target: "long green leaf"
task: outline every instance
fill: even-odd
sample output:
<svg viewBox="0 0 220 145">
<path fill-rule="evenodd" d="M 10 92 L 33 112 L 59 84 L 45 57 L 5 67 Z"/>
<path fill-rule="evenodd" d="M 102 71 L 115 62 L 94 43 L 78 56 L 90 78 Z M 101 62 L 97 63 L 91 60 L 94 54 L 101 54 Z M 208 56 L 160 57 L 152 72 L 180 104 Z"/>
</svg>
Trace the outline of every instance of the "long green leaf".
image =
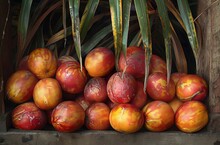
<svg viewBox="0 0 220 145">
<path fill-rule="evenodd" d="M 152 43 L 150 27 L 150 23 L 149 18 L 147 5 L 146 0 L 134 0 L 135 7 L 137 14 L 140 27 L 140 30 L 142 38 L 143 44 L 145 51 L 145 72 L 144 87 L 145 88 L 146 88 L 146 84 L 149 73 L 149 69 L 150 59 L 152 55 Z M 146 90 L 144 89 L 144 90 L 145 92 Z"/>
<path fill-rule="evenodd" d="M 170 22 L 168 14 L 168 10 L 166 6 L 166 4 L 164 0 L 155 0 L 156 2 L 158 11 L 162 26 L 163 32 L 163 34 L 166 52 L 166 57 L 167 73 L 167 82 L 169 83 L 171 71 L 172 62 L 171 51 L 171 35 Z"/>
<path fill-rule="evenodd" d="M 120 54 L 122 47 L 122 0 L 109 0 L 110 5 L 111 19 L 113 32 L 114 40 L 115 57 L 116 59 L 116 68 L 118 71 L 118 63 Z"/>
<path fill-rule="evenodd" d="M 107 26 L 101 29 L 101 30 L 94 34 L 92 38 L 88 40 L 85 44 L 82 45 L 82 55 L 84 56 L 91 50 L 105 37 L 111 32 L 112 32 L 112 28 L 110 24 L 109 26 Z"/>
<path fill-rule="evenodd" d="M 81 19 L 80 28 L 80 33 L 81 41 L 83 41 L 84 40 L 89 29 L 89 27 L 94 16 L 99 3 L 99 0 L 88 0 L 87 4 L 84 10 L 83 15 Z"/>
<path fill-rule="evenodd" d="M 21 10 L 20 12 L 18 24 L 18 47 L 17 58 L 16 62 L 19 62 L 22 56 L 24 51 L 25 45 L 27 34 L 28 27 L 31 8 L 32 2 L 34 0 L 22 0 Z"/>
<path fill-rule="evenodd" d="M 190 43 L 193 51 L 196 62 L 196 69 L 197 67 L 198 61 L 197 56 L 198 58 L 198 43 L 196 31 L 193 18 L 188 2 L 189 1 L 183 0 L 177 0 L 178 6 L 180 13 L 181 16 L 183 20 L 184 24 L 186 28 L 186 30 L 188 37 Z"/>
<path fill-rule="evenodd" d="M 72 35 L 77 56 L 79 60 L 81 69 L 82 71 L 82 60 L 81 49 L 80 32 L 80 25 L 79 12 L 80 0 L 69 0 L 69 7 L 71 19 L 72 27 Z"/>
<path fill-rule="evenodd" d="M 122 19 L 123 25 L 122 40 L 122 48 L 125 58 L 126 56 L 126 51 L 127 47 L 128 35 L 129 28 L 130 12 L 131 4 L 132 0 L 127 0 L 123 1 L 123 6 L 122 4 L 123 8 L 122 6 L 123 14 L 122 12 L 123 16 Z"/>
</svg>

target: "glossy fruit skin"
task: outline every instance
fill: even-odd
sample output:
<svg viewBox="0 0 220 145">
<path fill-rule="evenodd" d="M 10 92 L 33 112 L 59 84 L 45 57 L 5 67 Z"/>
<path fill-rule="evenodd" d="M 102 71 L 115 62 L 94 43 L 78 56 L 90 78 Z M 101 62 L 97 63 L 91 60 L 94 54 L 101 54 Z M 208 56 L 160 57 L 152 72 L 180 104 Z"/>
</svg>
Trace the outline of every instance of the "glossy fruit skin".
<svg viewBox="0 0 220 145">
<path fill-rule="evenodd" d="M 26 102 L 27 101 L 31 99 L 32 97 L 33 90 L 35 86 L 38 81 L 38 79 L 30 72 L 26 70 L 19 70 L 12 74 L 8 80 L 7 81 L 6 86 L 6 90 L 7 98 L 11 101 L 17 104 Z"/>
<path fill-rule="evenodd" d="M 178 109 L 183 103 L 183 102 L 176 97 L 170 102 L 169 103 L 169 104 L 172 108 L 174 112 L 175 114 L 176 112 Z"/>
<path fill-rule="evenodd" d="M 143 48 L 139 47 L 132 46 L 127 48 L 126 61 L 123 53 L 120 54 L 119 63 L 119 70 L 123 72 L 124 71 L 132 75 L 136 78 L 143 78 L 145 74 L 145 53 Z"/>
<path fill-rule="evenodd" d="M 75 100 L 76 104 L 77 102 L 85 111 L 91 104 L 92 106 L 92 102 L 89 101 L 85 99 L 84 95 L 82 95 L 78 96 Z"/>
<path fill-rule="evenodd" d="M 57 131 L 62 132 L 72 132 L 78 130 L 83 126 L 85 119 L 85 112 L 83 108 L 77 103 L 73 101 L 63 101 L 54 108 L 51 117 L 51 121 L 53 126 Z"/>
<path fill-rule="evenodd" d="M 193 74 L 189 74 L 181 78 L 180 79 L 177 84 L 176 89 L 176 94 L 178 98 L 182 101 L 186 101 L 193 100 L 201 101 L 204 100 L 207 95 L 208 91 L 208 88 L 206 83 L 204 79 L 201 77 L 197 75 Z"/>
<path fill-rule="evenodd" d="M 135 97 L 136 93 L 137 85 L 136 81 L 133 76 L 127 73 L 117 72 L 110 77 L 110 78 L 107 84 L 107 93 L 110 100 L 114 103 L 127 103 L 129 102 Z"/>
<path fill-rule="evenodd" d="M 57 60 L 55 56 L 52 51 L 46 48 L 38 48 L 34 50 L 30 53 L 30 54 L 28 58 L 28 67 L 33 74 L 34 74 L 40 79 L 52 77 L 55 75 L 57 68 Z"/>
<path fill-rule="evenodd" d="M 87 81 L 87 76 L 86 71 L 84 67 L 82 67 L 82 71 L 81 72 L 80 66 L 78 62 L 70 61 L 72 62 L 68 61 L 70 62 L 66 62 L 62 64 L 61 64 L 57 70 L 56 74 L 56 78 L 60 84 L 63 90 L 71 94 L 75 94 L 83 92 L 85 86 Z"/>
<path fill-rule="evenodd" d="M 176 86 L 178 82 L 180 78 L 181 78 L 186 75 L 188 74 L 184 73 L 174 72 L 176 73 L 172 73 L 171 76 L 171 78 L 174 82 Z"/>
<path fill-rule="evenodd" d="M 41 79 L 35 86 L 33 93 L 33 99 L 35 103 L 40 109 L 45 110 L 49 110 L 55 108 L 62 100 L 62 91 L 60 86 L 57 80 L 52 78 L 44 78 L 46 79 Z"/>
<path fill-rule="evenodd" d="M 160 101 L 153 101 L 149 103 L 143 108 L 143 110 L 145 118 L 145 128 L 151 131 L 157 132 L 161 132 L 167 130 L 173 126 L 174 124 L 174 114 L 173 110 L 166 102 Z"/>
<path fill-rule="evenodd" d="M 126 133 L 134 133 L 140 130 L 142 127 L 144 123 L 144 117 L 142 111 L 140 110 L 135 106 L 131 104 L 121 104 L 117 105 L 111 110 L 109 118 L 110 122 L 111 125 L 113 129 L 119 132 Z"/>
<path fill-rule="evenodd" d="M 71 56 L 65 55 L 58 58 L 58 67 L 62 64 L 69 61 L 73 61 L 77 62 L 77 60 Z"/>
<path fill-rule="evenodd" d="M 146 105 L 147 101 L 147 95 L 144 91 L 144 84 L 142 82 L 138 81 L 137 82 L 137 92 L 135 96 L 131 101 L 130 104 L 132 104 L 139 108 L 140 109 L 144 108 L 142 107 Z"/>
<path fill-rule="evenodd" d="M 93 130 L 106 130 L 110 128 L 110 124 L 109 119 L 110 109 L 106 104 L 102 103 L 95 103 L 91 105 L 86 111 L 86 119 L 85 124 L 88 129 Z"/>
<path fill-rule="evenodd" d="M 158 72 L 162 73 L 167 74 L 166 63 L 162 58 L 158 56 L 153 54 L 150 61 L 149 70 L 149 74 L 152 74 Z"/>
<path fill-rule="evenodd" d="M 199 101 L 187 101 L 189 102 L 185 102 L 177 111 L 175 117 L 175 121 L 177 128 L 184 132 L 191 133 L 196 132 L 200 130 L 206 126 L 208 122 L 208 113 L 207 109 L 204 104 Z"/>
<path fill-rule="evenodd" d="M 103 47 L 98 47 L 96 48 L 95 48 L 87 54 L 86 58 L 85 59 L 85 67 L 91 77 L 102 77 L 108 75 L 113 69 L 115 65 L 115 58 L 114 54 L 110 49 Z"/>
<path fill-rule="evenodd" d="M 104 78 L 96 77 L 95 78 L 91 78 L 87 83 L 84 89 L 84 96 L 86 100 L 93 102 L 105 102 L 107 99 L 108 98 L 107 93 L 107 83 L 105 79 Z"/>
<path fill-rule="evenodd" d="M 37 107 L 33 102 L 27 102 L 22 104 L 21 104 L 14 108 L 11 115 L 12 119 L 12 123 L 15 128 L 25 130 L 34 130 L 43 129 L 45 126 L 47 122 L 47 118 L 45 112 L 44 112 Z"/>
<path fill-rule="evenodd" d="M 156 73 L 152 74 L 148 77 L 147 84 L 147 88 L 146 88 L 149 95 L 153 100 L 158 100 L 162 101 L 169 102 L 175 97 L 175 85 L 172 79 L 171 81 L 171 78 L 167 87 L 167 79 L 166 74 L 157 72 L 159 73 Z"/>
</svg>

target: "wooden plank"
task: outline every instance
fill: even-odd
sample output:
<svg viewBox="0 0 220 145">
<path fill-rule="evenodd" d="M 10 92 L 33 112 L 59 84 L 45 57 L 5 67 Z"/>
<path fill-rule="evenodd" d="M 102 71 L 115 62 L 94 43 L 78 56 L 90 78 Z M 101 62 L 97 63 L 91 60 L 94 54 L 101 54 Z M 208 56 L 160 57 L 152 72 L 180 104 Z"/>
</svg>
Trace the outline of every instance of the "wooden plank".
<svg viewBox="0 0 220 145">
<path fill-rule="evenodd" d="M 0 144 L 3 145 L 43 145 L 83 145 L 137 145 L 178 145 L 196 145 L 194 144 L 203 145 L 220 145 L 220 134 L 216 133 L 202 132 L 193 134 L 189 134 L 178 132 L 170 132 L 172 131 L 153 133 L 155 132 L 142 132 L 131 134 L 126 134 L 120 133 L 113 131 L 79 131 L 75 133 L 61 133 L 54 131 L 23 131 L 11 130 L 5 133 L 0 133 Z"/>
<path fill-rule="evenodd" d="M 220 120 L 220 64 L 220 20 L 219 22 L 220 16 L 220 11 L 219 7 L 220 3 L 219 1 L 213 5 L 212 4 L 216 0 L 209 0 L 205 1 L 201 0 L 198 0 L 198 14 L 202 12 L 204 12 L 203 13 L 199 19 L 198 19 L 202 29 L 203 39 L 204 40 L 202 44 L 199 59 L 199 74 L 206 78 L 207 81 L 209 85 L 209 95 L 208 102 L 210 114 L 210 122 L 209 127 L 208 127 L 210 131 L 220 131 L 220 125 L 218 125 Z M 210 8 L 206 10 L 207 11 L 203 11 L 208 7 Z M 212 5 L 211 7 L 208 6 Z"/>
</svg>

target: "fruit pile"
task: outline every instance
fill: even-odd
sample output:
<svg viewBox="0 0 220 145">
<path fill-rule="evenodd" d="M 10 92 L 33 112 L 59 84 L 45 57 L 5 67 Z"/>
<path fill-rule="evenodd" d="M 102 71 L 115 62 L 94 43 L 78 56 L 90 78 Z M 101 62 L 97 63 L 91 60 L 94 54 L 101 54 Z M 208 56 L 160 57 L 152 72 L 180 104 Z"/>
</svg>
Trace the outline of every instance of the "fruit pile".
<svg viewBox="0 0 220 145">
<path fill-rule="evenodd" d="M 18 106 L 12 110 L 11 116 L 13 126 L 18 129 L 29 130 L 42 129 L 48 124 L 52 125 L 55 130 L 62 132 L 72 132 L 84 127 L 91 130 L 102 130 L 113 129 L 119 132 L 128 133 L 133 133 L 138 131 L 142 128 L 156 132 L 165 131 L 175 126 L 180 130 L 184 132 L 196 132 L 205 127 L 208 122 L 208 112 L 202 101 L 204 100 L 207 95 L 208 90 L 206 82 L 200 76 L 193 74 L 175 73 L 171 74 L 171 79 L 167 82 L 167 73 L 165 61 L 156 55 L 152 55 L 149 68 L 150 74 L 147 81 L 147 87 L 144 89 L 143 80 L 145 73 L 145 60 L 144 49 L 137 47 L 128 47 L 126 57 L 121 53 L 118 66 L 119 71 L 115 71 L 115 57 L 113 53 L 109 48 L 94 48 L 85 58 L 84 67 L 80 66 L 79 62 L 70 56 L 63 56 L 57 59 L 53 53 L 48 49 L 44 48 L 38 48 L 34 50 L 19 63 L 18 69 L 7 81 L 6 88 L 7 98 Z"/>
</svg>

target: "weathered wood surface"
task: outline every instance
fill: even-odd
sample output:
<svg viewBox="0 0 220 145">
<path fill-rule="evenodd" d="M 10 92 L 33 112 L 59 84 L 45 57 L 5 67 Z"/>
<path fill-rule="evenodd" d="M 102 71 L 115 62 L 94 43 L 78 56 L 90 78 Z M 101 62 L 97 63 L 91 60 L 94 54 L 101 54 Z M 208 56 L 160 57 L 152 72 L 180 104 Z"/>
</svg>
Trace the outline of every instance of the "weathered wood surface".
<svg viewBox="0 0 220 145">
<path fill-rule="evenodd" d="M 206 133 L 189 134 L 178 132 L 164 132 L 160 133 L 146 132 L 141 132 L 133 134 L 124 134 L 113 131 L 83 131 L 75 133 L 61 133 L 54 131 L 22 131 L 12 130 L 5 133 L 0 133 L 0 144 L 3 145 L 43 145 L 101 145 L 157 145 L 213 145 L 220 145 L 220 134 L 216 133 L 212 133 L 204 132 Z"/>
<path fill-rule="evenodd" d="M 203 42 L 201 48 L 199 59 L 199 74 L 200 74 L 204 77 L 205 77 L 209 85 L 209 95 L 208 102 L 210 114 L 210 119 L 209 130 L 214 131 L 220 131 L 220 77 L 220 2 L 218 1 L 217 3 L 213 4 L 216 0 L 198 0 L 198 14 L 202 12 L 208 7 L 209 7 L 206 11 L 202 14 L 200 18 L 198 19 L 202 29 L 203 38 Z M 210 7 L 209 8 L 210 5 L 213 5 Z"/>
</svg>

